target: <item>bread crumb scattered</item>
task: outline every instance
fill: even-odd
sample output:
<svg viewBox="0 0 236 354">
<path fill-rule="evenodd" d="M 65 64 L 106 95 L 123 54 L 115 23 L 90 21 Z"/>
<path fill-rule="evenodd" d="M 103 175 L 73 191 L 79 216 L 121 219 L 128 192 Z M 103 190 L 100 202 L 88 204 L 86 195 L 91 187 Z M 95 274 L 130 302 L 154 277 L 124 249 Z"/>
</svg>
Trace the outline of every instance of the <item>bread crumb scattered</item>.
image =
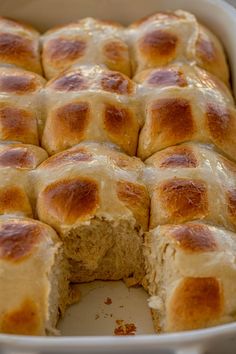
<svg viewBox="0 0 236 354">
<path fill-rule="evenodd" d="M 108 305 L 112 304 L 112 299 L 109 297 L 108 296 L 104 302 L 104 304 Z"/>
<path fill-rule="evenodd" d="M 137 329 L 134 323 L 124 323 L 124 321 L 122 320 L 116 320 L 117 327 L 114 330 L 114 335 L 135 335 L 135 333 Z"/>
</svg>

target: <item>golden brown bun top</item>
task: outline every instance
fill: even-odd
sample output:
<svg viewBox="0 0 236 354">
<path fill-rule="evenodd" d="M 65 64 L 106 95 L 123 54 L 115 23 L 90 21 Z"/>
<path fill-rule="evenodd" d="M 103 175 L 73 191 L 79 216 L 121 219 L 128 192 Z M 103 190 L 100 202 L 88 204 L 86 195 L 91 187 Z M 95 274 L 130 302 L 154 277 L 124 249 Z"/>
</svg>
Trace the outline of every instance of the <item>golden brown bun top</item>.
<svg viewBox="0 0 236 354">
<path fill-rule="evenodd" d="M 153 155 L 145 161 L 147 166 L 144 173 L 146 182 L 150 190 L 152 200 L 152 204 L 150 220 L 150 229 L 158 225 L 171 223 L 176 224 L 199 219 L 216 225 L 221 225 L 229 230 L 236 231 L 236 169 L 235 164 L 214 150 L 212 146 L 203 145 L 194 143 L 185 143 L 165 149 Z"/>
<path fill-rule="evenodd" d="M 46 151 L 39 147 L 32 145 L 28 144 L 16 143 L 0 143 L 0 168 L 4 167 L 8 167 L 20 169 L 24 170 L 25 169 L 32 169 L 36 167 L 43 161 L 48 157 Z"/>
<path fill-rule="evenodd" d="M 169 225 L 163 226 L 163 236 L 170 238 L 177 248 L 181 249 L 186 252 L 198 253 L 201 252 L 212 252 L 218 250 L 217 243 L 214 237 L 214 232 L 206 225 L 198 223 L 186 223 L 188 224 L 176 225 Z"/>
<path fill-rule="evenodd" d="M 229 72 L 223 48 L 218 38 L 205 27 L 198 23 L 194 15 L 185 11 L 178 10 L 171 13 L 157 13 L 146 17 L 131 24 L 129 28 L 131 40 L 134 46 L 134 61 L 136 66 L 134 70 L 139 72 L 147 68 L 159 67 L 164 66 L 171 62 L 178 61 L 187 61 L 195 63 L 216 75 L 224 82 L 228 84 Z"/>
<path fill-rule="evenodd" d="M 198 329 L 216 325 L 220 323 L 223 313 L 225 305 L 224 290 L 220 281 L 215 277 L 186 277 L 180 281 L 171 300 L 168 310 L 167 331 L 178 331 Z"/>
<path fill-rule="evenodd" d="M 149 165 L 160 168 L 196 168 L 199 164 L 198 157 L 191 146 L 191 144 L 181 144 L 176 146 L 170 147 L 154 154 L 144 162 L 148 165 Z M 194 147 L 194 143 L 192 146 Z"/>
<path fill-rule="evenodd" d="M 88 163 L 92 165 L 95 162 L 108 164 L 114 168 L 124 169 L 124 170 L 137 172 L 143 168 L 144 166 L 143 162 L 139 159 L 135 157 L 131 157 L 123 153 L 116 145 L 105 143 L 104 144 L 93 142 L 85 142 L 77 145 L 69 149 L 50 157 L 41 164 L 37 169 L 51 169 L 63 166 L 70 164 L 79 164 Z"/>
<path fill-rule="evenodd" d="M 233 295 L 235 291 L 235 279 L 236 275 L 235 266 L 236 234 L 232 232 L 211 225 L 198 222 L 190 222 L 180 225 L 167 225 L 159 226 L 147 234 L 145 255 L 149 258 L 149 271 L 146 276 L 148 288 L 152 296 L 149 303 L 153 309 L 160 309 L 160 296 L 165 304 L 165 313 L 163 314 L 161 326 L 163 331 L 181 331 L 207 327 L 234 320 L 235 303 Z M 164 289 L 164 297 L 158 288 L 158 284 Z M 155 277 L 161 265 L 163 268 L 159 275 Z M 164 287 L 162 287 L 162 280 L 164 280 Z M 155 263 L 155 258 L 160 261 Z"/>
<path fill-rule="evenodd" d="M 138 73 L 134 76 L 133 80 L 139 84 L 141 84 L 144 90 L 148 90 L 151 92 L 155 89 L 160 91 L 169 88 L 173 87 L 178 88 L 195 88 L 198 90 L 207 90 L 213 95 L 219 95 L 223 96 L 225 100 L 233 104 L 234 102 L 231 91 L 228 88 L 218 77 L 203 69 L 197 66 L 190 65 L 183 63 L 174 63 L 161 68 L 147 69 L 142 71 Z"/>
<path fill-rule="evenodd" d="M 15 217 L 8 217 L 2 216 L 0 219 L 0 266 L 2 271 L 1 276 L 1 302 L 0 325 L 0 332 L 9 334 L 36 335 L 45 335 L 47 330 L 49 314 L 48 299 L 51 289 L 51 281 L 50 277 L 61 243 L 55 231 L 49 226 L 38 221 L 29 218 Z"/>
<path fill-rule="evenodd" d="M 1 66 L 0 64 L 0 140 L 9 141 L 19 141 L 23 143 L 38 145 L 39 143 L 39 133 L 41 133 L 43 122 L 43 108 L 44 104 L 43 95 L 43 88 L 45 84 L 45 79 L 36 73 L 24 70 L 20 68 Z"/>
<path fill-rule="evenodd" d="M 150 156 L 157 151 L 175 145 L 185 142 L 190 141 L 213 144 L 231 158 L 234 159 L 236 146 L 234 137 L 236 129 L 236 114 L 234 102 L 232 95 L 225 84 L 211 74 L 195 66 L 177 63 L 163 68 L 147 70 L 136 75 L 135 80 L 142 84 L 139 89 L 145 111 L 146 120 L 139 136 L 138 156 L 144 159 Z"/>
<path fill-rule="evenodd" d="M 236 178 L 236 168 L 235 163 L 231 161 L 216 151 L 213 146 L 193 143 L 185 143 L 179 145 L 173 146 L 165 149 L 154 154 L 145 161 L 146 167 L 144 171 L 146 183 L 153 187 L 161 181 L 166 181 L 162 187 L 164 193 L 171 192 L 171 191 L 176 193 L 180 196 L 183 192 L 183 198 L 186 198 L 187 189 L 189 188 L 188 193 L 196 187 L 198 193 L 202 192 L 201 184 L 206 182 L 210 185 L 217 182 L 221 188 L 222 198 L 224 193 L 228 192 L 229 203 L 236 212 L 236 205 L 235 190 L 236 186 L 235 182 Z M 169 198 L 168 203 L 174 207 L 175 202 Z M 185 191 L 178 188 L 178 183 L 185 187 Z M 199 201 L 195 205 L 195 207 L 199 206 Z M 171 183 L 169 189 L 168 188 L 168 183 Z M 222 204 L 223 200 L 220 203 Z"/>
<path fill-rule="evenodd" d="M 225 157 L 216 150 L 214 146 L 210 145 L 200 144 L 190 142 L 172 146 L 155 153 L 144 162 L 149 167 L 163 172 L 163 170 L 168 169 L 172 170 L 188 168 L 195 169 L 201 168 L 202 169 L 208 170 L 216 176 L 218 175 L 225 179 L 230 180 L 230 177 L 233 178 L 236 176 L 236 167 L 234 162 Z"/>
<path fill-rule="evenodd" d="M 29 257 L 34 253 L 37 253 L 39 247 L 41 243 L 47 243 L 51 239 L 55 241 L 59 241 L 56 234 L 49 226 L 38 221 L 32 219 L 22 218 L 10 218 L 0 217 L 0 259 L 10 262 L 21 262 L 25 260 Z"/>
<path fill-rule="evenodd" d="M 112 219 L 127 218 L 133 218 L 146 230 L 148 225 L 149 201 L 148 191 L 142 182 L 141 175 L 144 165 L 138 158 L 128 156 L 110 144 L 103 144 L 88 142 L 86 143 L 81 143 L 70 149 L 55 155 L 46 160 L 35 170 L 37 197 L 37 211 L 40 219 L 54 227 L 60 232 L 74 224 L 79 224 L 85 220 L 89 220 L 95 216 Z"/>
<path fill-rule="evenodd" d="M 20 23 L 20 22 L 1 17 L 0 20 L 0 64 L 9 64 L 23 68 L 41 74 L 42 70 L 41 69 L 40 57 L 39 48 L 39 33 L 32 27 L 24 23 Z"/>
<path fill-rule="evenodd" d="M 42 37 L 43 46 L 42 57 L 45 74 L 47 78 L 51 78 L 72 65 L 77 62 L 81 64 L 104 64 L 112 70 L 116 70 L 124 73 L 130 75 L 129 49 L 125 39 L 125 33 L 122 26 L 114 22 L 97 20 L 92 18 L 86 18 L 76 22 L 54 28 L 45 33 Z"/>
<path fill-rule="evenodd" d="M 97 65 L 93 66 L 88 65 L 84 66 L 76 66 L 61 74 L 46 85 L 45 94 L 47 98 L 47 118 L 42 139 L 42 145 L 48 152 L 51 155 L 71 147 L 83 141 L 111 142 L 121 146 L 128 155 L 135 155 L 137 147 L 138 134 L 143 118 L 139 108 L 138 99 L 136 93 L 136 84 L 122 73 L 108 70 L 106 67 Z"/>
<path fill-rule="evenodd" d="M 135 93 L 136 86 L 134 82 L 125 75 L 119 72 L 113 71 L 108 70 L 105 66 L 95 65 L 88 65 L 76 66 L 76 65 L 68 70 L 63 72 L 56 77 L 51 80 L 47 83 L 46 87 L 59 92 L 76 92 L 89 90 L 94 91 L 100 90 L 121 95 L 131 95 Z"/>
<path fill-rule="evenodd" d="M 0 92 L 3 93 L 21 95 L 27 95 L 36 92 L 42 88 L 46 82 L 44 78 L 37 74 L 29 71 L 12 67 L 6 67 L 2 66 L 4 67 L 0 67 Z"/>
</svg>

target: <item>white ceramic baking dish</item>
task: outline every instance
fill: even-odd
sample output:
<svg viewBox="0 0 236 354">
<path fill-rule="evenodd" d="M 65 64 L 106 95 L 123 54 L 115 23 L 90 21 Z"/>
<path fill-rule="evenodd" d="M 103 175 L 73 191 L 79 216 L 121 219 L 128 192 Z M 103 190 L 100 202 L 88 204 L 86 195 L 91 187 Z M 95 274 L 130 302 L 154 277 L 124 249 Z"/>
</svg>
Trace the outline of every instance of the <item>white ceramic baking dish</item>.
<svg viewBox="0 0 236 354">
<path fill-rule="evenodd" d="M 150 313 L 146 303 L 147 296 L 143 289 L 127 289 L 122 282 L 97 282 L 81 286 L 81 302 L 71 307 L 60 325 L 62 336 L 58 337 L 36 337 L 0 335 L 0 354 L 43 354 L 54 353 L 58 354 L 115 353 L 176 354 L 224 353 L 229 354 L 236 354 L 236 323 L 216 327 L 207 329 L 181 333 L 158 335 L 154 335 L 152 325 Z M 222 0 L 0 0 L 0 15 L 30 22 L 42 31 L 54 25 L 67 22 L 87 16 L 93 16 L 98 18 L 116 20 L 126 24 L 138 18 L 159 10 L 171 10 L 180 8 L 192 12 L 204 23 L 220 37 L 228 54 L 235 96 L 236 96 L 236 10 Z M 135 336 L 113 336 L 117 320 L 122 320 L 128 323 L 134 323 L 137 328 Z M 111 298 L 112 304 L 105 303 L 107 297 Z"/>
</svg>

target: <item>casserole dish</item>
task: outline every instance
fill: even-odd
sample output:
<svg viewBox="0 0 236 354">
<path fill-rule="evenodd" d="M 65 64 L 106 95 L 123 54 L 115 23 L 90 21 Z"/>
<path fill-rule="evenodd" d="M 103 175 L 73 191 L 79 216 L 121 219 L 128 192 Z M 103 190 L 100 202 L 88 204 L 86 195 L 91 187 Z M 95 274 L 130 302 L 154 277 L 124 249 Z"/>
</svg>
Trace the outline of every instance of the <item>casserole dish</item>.
<svg viewBox="0 0 236 354">
<path fill-rule="evenodd" d="M 153 335 L 152 325 L 147 306 L 145 292 L 141 289 L 126 289 L 122 283 L 103 283 L 97 282 L 81 286 L 82 299 L 79 305 L 75 305 L 70 309 L 59 327 L 63 336 L 52 338 L 0 335 L 0 353 L 25 353 L 38 354 L 55 353 L 59 354 L 80 353 L 119 353 L 123 352 L 130 353 L 199 353 L 220 353 L 224 352 L 229 354 L 235 352 L 236 344 L 234 340 L 236 329 L 236 323 L 207 329 L 175 334 Z M 233 34 L 236 30 L 236 10 L 225 2 L 218 0 L 200 0 L 196 2 L 190 2 L 186 0 L 167 1 L 141 0 L 134 1 L 130 0 L 100 0 L 99 4 L 94 0 L 48 0 L 34 1 L 20 0 L 16 1 L 10 0 L 0 2 L 0 9 L 1 15 L 29 22 L 42 31 L 57 24 L 62 24 L 80 18 L 88 16 L 119 21 L 125 24 L 156 11 L 182 9 L 194 13 L 202 23 L 207 25 L 223 42 L 228 55 L 234 93 L 236 89 L 236 48 Z M 137 328 L 136 336 L 124 337 L 118 337 L 110 336 L 114 333 L 115 323 L 120 319 L 134 323 Z M 105 303 L 107 298 L 111 298 L 112 302 L 109 306 Z"/>
</svg>

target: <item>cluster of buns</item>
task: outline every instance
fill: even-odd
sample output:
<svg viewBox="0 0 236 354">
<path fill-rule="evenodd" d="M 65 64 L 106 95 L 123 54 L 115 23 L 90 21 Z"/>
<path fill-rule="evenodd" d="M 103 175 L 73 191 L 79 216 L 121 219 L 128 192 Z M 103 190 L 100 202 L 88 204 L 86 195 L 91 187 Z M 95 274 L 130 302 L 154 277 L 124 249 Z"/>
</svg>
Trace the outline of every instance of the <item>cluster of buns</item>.
<svg viewBox="0 0 236 354">
<path fill-rule="evenodd" d="M 229 89 L 229 72 L 223 49 L 218 39 L 189 13 L 179 10 L 172 13 L 158 13 L 136 22 L 125 28 L 119 24 L 89 18 L 50 30 L 41 36 L 32 27 L 4 18 L 0 19 L 0 265 L 0 282 L 4 291 L 0 291 L 0 332 L 39 335 L 54 333 L 58 318 L 75 298 L 71 285 L 94 280 L 125 280 L 128 285 L 142 284 L 150 295 L 149 304 L 152 310 L 156 331 L 176 331 L 205 327 L 235 320 L 236 306 L 234 295 L 236 284 L 236 169 L 234 162 L 236 154 L 236 111 L 233 98 Z"/>
</svg>

